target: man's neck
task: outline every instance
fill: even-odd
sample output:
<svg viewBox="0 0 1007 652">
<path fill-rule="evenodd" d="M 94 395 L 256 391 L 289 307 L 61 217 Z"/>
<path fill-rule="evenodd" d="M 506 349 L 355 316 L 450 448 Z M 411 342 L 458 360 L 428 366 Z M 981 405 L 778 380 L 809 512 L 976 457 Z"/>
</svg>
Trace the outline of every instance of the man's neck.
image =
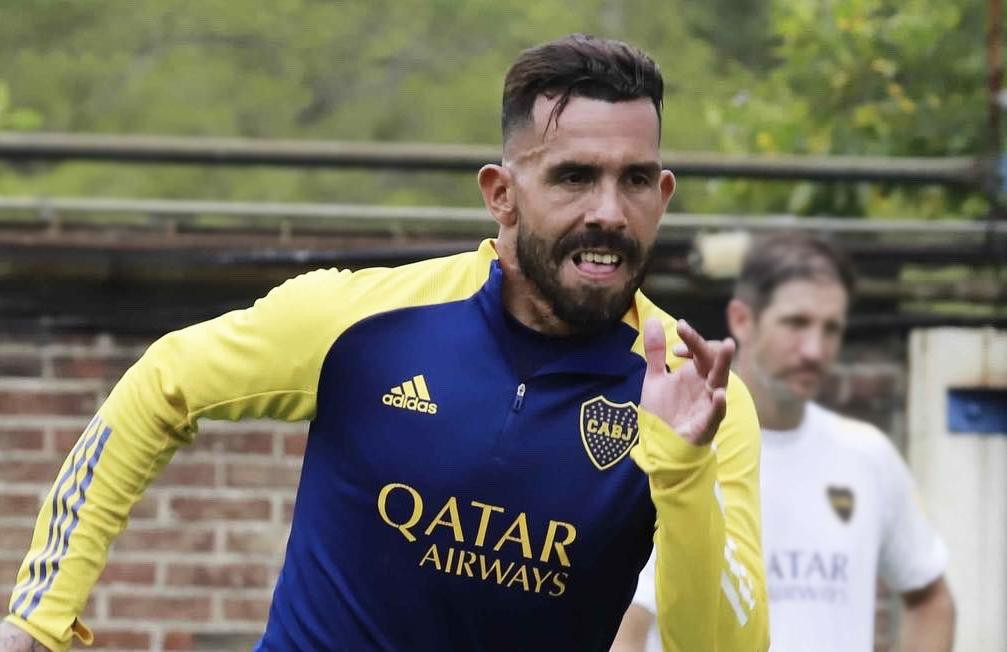
<svg viewBox="0 0 1007 652">
<path fill-rule="evenodd" d="M 785 402 L 786 403 L 766 398 L 761 400 L 756 398 L 755 403 L 761 427 L 765 429 L 780 431 L 787 431 L 796 429 L 803 422 L 806 406 L 806 401 Z"/>
<path fill-rule="evenodd" d="M 496 246 L 500 265 L 503 272 L 503 283 L 502 296 L 504 307 L 518 322 L 535 331 L 548 335 L 561 336 L 575 334 L 573 328 L 555 315 L 551 306 L 531 279 L 524 275 L 517 263 L 517 257 L 512 244 L 508 249 L 508 244 L 498 240 Z"/>
</svg>

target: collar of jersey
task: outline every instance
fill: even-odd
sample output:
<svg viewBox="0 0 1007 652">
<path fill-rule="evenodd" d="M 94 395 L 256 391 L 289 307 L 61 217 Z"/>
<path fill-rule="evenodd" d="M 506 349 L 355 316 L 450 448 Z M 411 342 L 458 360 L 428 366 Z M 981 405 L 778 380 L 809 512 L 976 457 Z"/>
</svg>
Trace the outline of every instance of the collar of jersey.
<svg viewBox="0 0 1007 652">
<path fill-rule="evenodd" d="M 632 351 L 633 346 L 638 337 L 638 333 L 625 318 L 599 334 L 582 337 L 581 342 L 565 355 L 538 369 L 531 377 L 536 377 L 554 374 L 581 374 L 625 377 L 640 369 L 643 363 L 642 359 Z M 485 283 L 476 296 L 485 318 L 500 343 L 507 341 L 503 331 L 508 327 L 504 322 L 505 316 L 502 295 L 503 271 L 492 247 L 492 241 L 486 241 L 480 248 L 480 254 L 485 255 L 487 244 L 494 255 L 489 261 L 489 274 Z M 635 305 L 629 312 L 636 313 Z"/>
</svg>

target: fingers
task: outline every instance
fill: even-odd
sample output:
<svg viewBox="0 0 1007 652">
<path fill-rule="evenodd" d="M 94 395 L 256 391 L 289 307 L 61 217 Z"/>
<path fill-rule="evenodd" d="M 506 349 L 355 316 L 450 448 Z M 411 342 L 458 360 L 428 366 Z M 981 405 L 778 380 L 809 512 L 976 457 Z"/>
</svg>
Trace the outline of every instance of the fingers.
<svg viewBox="0 0 1007 652">
<path fill-rule="evenodd" d="M 666 336 L 659 319 L 651 316 L 644 324 L 644 345 L 647 370 L 646 375 L 664 374 L 666 370 Z"/>
<path fill-rule="evenodd" d="M 684 320 L 678 320 L 676 330 L 691 355 L 682 357 L 691 357 L 700 376 L 707 377 L 715 361 L 715 352 L 708 342 Z"/>
<path fill-rule="evenodd" d="M 731 338 L 727 338 L 720 343 L 715 348 L 714 361 L 706 380 L 707 388 L 711 390 L 715 390 L 721 388 L 726 388 L 728 382 L 732 360 L 735 349 L 735 343 Z"/>
<path fill-rule="evenodd" d="M 712 426 L 708 439 L 705 443 L 709 443 L 713 438 L 720 424 L 726 415 L 727 408 L 726 389 L 722 387 L 715 390 L 711 397 L 711 418 L 709 422 Z"/>
</svg>

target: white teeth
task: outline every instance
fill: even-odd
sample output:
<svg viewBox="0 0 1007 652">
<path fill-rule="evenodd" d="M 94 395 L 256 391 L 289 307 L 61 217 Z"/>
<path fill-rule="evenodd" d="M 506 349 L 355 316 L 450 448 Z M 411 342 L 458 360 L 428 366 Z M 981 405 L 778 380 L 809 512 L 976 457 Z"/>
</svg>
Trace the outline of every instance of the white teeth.
<svg viewBox="0 0 1007 652">
<path fill-rule="evenodd" d="M 618 264 L 621 260 L 620 256 L 613 254 L 603 254 L 595 252 L 587 251 L 581 254 L 581 259 L 585 262 L 600 264 L 611 265 Z"/>
</svg>

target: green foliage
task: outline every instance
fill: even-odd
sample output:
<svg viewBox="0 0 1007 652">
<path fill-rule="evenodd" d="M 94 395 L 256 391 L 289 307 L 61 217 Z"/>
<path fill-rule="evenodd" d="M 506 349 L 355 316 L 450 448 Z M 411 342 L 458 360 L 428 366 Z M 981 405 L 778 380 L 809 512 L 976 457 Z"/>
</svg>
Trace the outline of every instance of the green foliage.
<svg viewBox="0 0 1007 652">
<path fill-rule="evenodd" d="M 983 37 L 984 3 L 974 0 L 951 3 L 926 0 L 779 0 L 772 4 L 777 64 L 742 89 L 730 104 L 707 107 L 707 120 L 721 129 L 720 149 L 733 152 L 930 156 L 978 154 L 988 151 Z M 812 186 L 802 183 L 781 193 L 761 193 L 749 185 L 735 184 L 726 195 L 747 198 L 765 208 L 802 213 L 941 216 L 948 213 L 974 214 L 985 209 L 984 203 L 967 196 L 930 188 L 918 191 L 895 190 L 881 186 Z"/>
<path fill-rule="evenodd" d="M 565 33 L 581 31 L 624 39 L 644 48 L 662 65 L 667 85 L 663 141 L 669 149 L 769 153 L 786 152 L 909 155 L 964 154 L 983 150 L 982 5 L 976 0 L 947 3 L 930 0 L 776 0 L 770 4 L 751 0 L 584 0 L 575 6 L 556 0 L 397 0 L 284 0 L 232 2 L 221 0 L 154 0 L 126 5 L 111 1 L 25 0 L 0 4 L 0 76 L 10 87 L 0 85 L 0 129 L 311 139 L 484 143 L 499 142 L 499 95 L 506 68 L 521 49 Z M 12 170 L 0 167 L 0 194 L 220 198 L 251 200 L 475 205 L 481 202 L 471 179 L 460 175 L 75 164 Z M 676 210 L 911 215 L 973 214 L 983 203 L 934 191 L 911 192 L 874 187 L 832 187 L 759 182 L 685 181 L 681 182 Z M 33 111 L 9 109 L 9 95 Z"/>
<path fill-rule="evenodd" d="M 12 107 L 9 86 L 0 79 L 0 130 L 8 130 L 15 131 L 36 129 L 41 122 L 41 116 L 36 112 L 29 109 Z"/>
</svg>

